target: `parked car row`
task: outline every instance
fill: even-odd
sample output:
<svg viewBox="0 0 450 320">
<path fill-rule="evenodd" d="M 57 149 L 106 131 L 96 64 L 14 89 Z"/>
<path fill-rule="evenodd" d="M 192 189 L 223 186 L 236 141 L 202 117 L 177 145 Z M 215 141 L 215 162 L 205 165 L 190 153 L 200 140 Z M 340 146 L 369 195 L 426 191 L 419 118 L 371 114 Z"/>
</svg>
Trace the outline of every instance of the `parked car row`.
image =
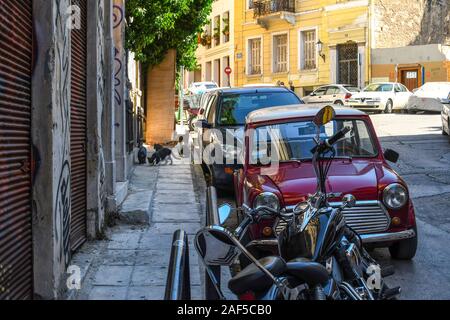
<svg viewBox="0 0 450 320">
<path fill-rule="evenodd" d="M 370 84 L 362 90 L 354 86 L 349 85 L 333 84 L 319 87 L 303 99 L 306 103 L 323 103 L 339 105 L 344 105 L 365 111 L 391 113 L 396 111 L 414 113 L 418 111 L 441 112 L 442 107 L 450 93 L 450 82 L 430 82 L 425 84 L 412 92 L 407 89 L 403 84 L 394 82 L 382 82 Z"/>
<path fill-rule="evenodd" d="M 387 161 L 396 162 L 399 156 L 395 151 L 387 150 L 383 152 L 370 119 L 365 113 L 348 107 L 352 101 L 358 101 L 359 108 L 363 103 L 371 111 L 373 107 L 381 110 L 399 108 L 406 98 L 399 99 L 403 92 L 406 97 L 407 89 L 395 84 L 372 84 L 360 93 L 356 87 L 344 85 L 328 85 L 305 98 L 306 105 L 294 92 L 284 87 L 269 86 L 215 89 L 204 94 L 193 133 L 193 147 L 207 148 L 221 151 L 223 162 L 203 163 L 205 170 L 210 174 L 212 184 L 220 190 L 234 190 L 237 204 L 255 208 L 261 205 L 278 208 L 289 208 L 306 199 L 316 188 L 315 174 L 311 164 L 311 151 L 317 131 L 312 121 L 316 114 L 325 103 L 334 104 L 340 100 L 344 106 L 336 108 L 336 119 L 322 129 L 320 133 L 321 138 L 331 137 L 345 126 L 351 129 L 340 142 L 336 144 L 334 162 L 327 181 L 330 192 L 330 203 L 338 205 L 343 194 L 350 193 L 357 197 L 356 207 L 344 213 L 349 224 L 360 233 L 366 245 L 389 247 L 393 258 L 410 259 L 415 255 L 417 244 L 417 232 L 414 215 L 414 208 L 405 182 L 389 165 Z M 265 164 L 258 158 L 276 153 L 279 164 L 278 171 L 271 173 L 264 173 Z M 254 130 L 254 137 L 265 137 L 259 131 L 279 130 L 277 134 L 267 140 L 243 139 L 250 134 L 248 130 Z M 318 96 L 322 97 L 319 103 L 309 103 Z M 258 233 L 265 228 L 251 231 Z"/>
</svg>

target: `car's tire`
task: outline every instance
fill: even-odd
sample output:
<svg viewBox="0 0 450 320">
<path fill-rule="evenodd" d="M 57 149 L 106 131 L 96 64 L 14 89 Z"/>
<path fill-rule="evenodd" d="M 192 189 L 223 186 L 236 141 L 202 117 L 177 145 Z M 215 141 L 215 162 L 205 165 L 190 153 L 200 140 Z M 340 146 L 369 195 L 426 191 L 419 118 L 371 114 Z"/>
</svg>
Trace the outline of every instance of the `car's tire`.
<svg viewBox="0 0 450 320">
<path fill-rule="evenodd" d="M 400 241 L 390 246 L 389 249 L 391 256 L 393 259 L 404 260 L 411 260 L 415 255 L 417 250 L 418 238 L 417 231 L 417 227 L 415 227 L 414 230 L 416 235 L 412 238 Z"/>
<path fill-rule="evenodd" d="M 445 130 L 444 128 L 444 124 L 442 127 L 442 135 L 446 136 L 449 135 Z M 448 127 L 450 131 L 450 120 L 448 120 Z"/>
<path fill-rule="evenodd" d="M 338 100 L 334 102 L 334 105 L 342 106 L 345 104 L 340 100 Z"/>
<path fill-rule="evenodd" d="M 393 110 L 393 104 L 392 100 L 388 100 L 386 104 L 386 106 L 384 110 L 384 113 L 389 114 L 391 114 Z"/>
</svg>

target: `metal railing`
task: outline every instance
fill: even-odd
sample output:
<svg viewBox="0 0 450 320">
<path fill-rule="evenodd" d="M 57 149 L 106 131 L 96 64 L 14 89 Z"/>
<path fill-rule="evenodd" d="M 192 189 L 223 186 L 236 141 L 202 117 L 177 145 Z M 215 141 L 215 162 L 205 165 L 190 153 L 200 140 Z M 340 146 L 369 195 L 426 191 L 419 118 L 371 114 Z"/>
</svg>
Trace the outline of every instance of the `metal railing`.
<svg viewBox="0 0 450 320">
<path fill-rule="evenodd" d="M 206 197 L 206 226 L 215 225 L 219 225 L 219 217 L 218 210 L 217 193 L 216 189 L 213 185 L 207 188 Z M 206 300 L 219 300 L 220 298 L 215 286 L 208 273 L 205 268 L 205 296 Z M 212 276 L 214 277 L 218 287 L 220 287 L 221 279 L 221 266 L 211 266 L 208 268 L 212 271 Z"/>
<path fill-rule="evenodd" d="M 295 0 L 254 0 L 253 3 L 254 13 L 255 17 L 259 17 L 267 15 L 274 13 L 285 11 L 286 12 L 290 12 L 295 13 Z"/>
<path fill-rule="evenodd" d="M 167 278 L 165 296 L 165 300 L 191 300 L 191 287 L 190 276 L 189 253 L 188 237 L 185 231 L 181 230 L 177 230 L 174 234 Z"/>
</svg>

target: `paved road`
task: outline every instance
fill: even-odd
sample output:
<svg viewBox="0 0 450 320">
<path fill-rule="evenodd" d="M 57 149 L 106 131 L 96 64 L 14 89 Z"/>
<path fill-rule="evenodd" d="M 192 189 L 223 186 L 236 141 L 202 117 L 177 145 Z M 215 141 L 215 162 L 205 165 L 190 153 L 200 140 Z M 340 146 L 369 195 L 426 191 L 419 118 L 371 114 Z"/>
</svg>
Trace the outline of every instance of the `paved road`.
<svg viewBox="0 0 450 320">
<path fill-rule="evenodd" d="M 394 167 L 407 182 L 415 205 L 419 232 L 419 247 L 416 257 L 411 261 L 399 261 L 391 260 L 387 250 L 375 250 L 374 256 L 383 263 L 390 263 L 396 266 L 396 274 L 388 279 L 391 284 L 402 286 L 403 292 L 401 299 L 450 299 L 450 235 L 450 144 L 448 138 L 441 135 L 441 128 L 440 115 L 423 114 L 419 115 L 407 115 L 395 114 L 393 115 L 375 115 L 371 116 L 377 132 L 384 148 L 391 148 L 400 153 L 400 161 Z"/>
<path fill-rule="evenodd" d="M 441 128 L 440 115 L 427 114 L 413 115 L 394 114 L 388 115 L 371 115 L 378 135 L 384 148 L 390 148 L 400 153 L 400 160 L 394 167 L 408 183 L 415 205 L 418 224 L 419 240 L 419 247 L 416 257 L 411 261 L 399 261 L 391 260 L 387 249 L 377 249 L 372 252 L 373 256 L 383 264 L 393 264 L 396 268 L 396 274 L 387 280 L 391 286 L 399 285 L 404 289 L 400 299 L 450 299 L 450 173 L 450 144 L 448 138 L 441 135 Z M 229 202 L 234 203 L 230 194 L 221 196 L 220 202 Z"/>
</svg>

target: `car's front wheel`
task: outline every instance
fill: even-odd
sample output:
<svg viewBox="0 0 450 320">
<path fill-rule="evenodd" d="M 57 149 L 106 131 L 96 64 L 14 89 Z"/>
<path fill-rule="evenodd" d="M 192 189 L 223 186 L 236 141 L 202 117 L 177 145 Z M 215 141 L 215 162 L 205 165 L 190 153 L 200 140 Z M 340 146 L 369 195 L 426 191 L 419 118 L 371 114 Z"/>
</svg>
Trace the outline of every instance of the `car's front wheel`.
<svg viewBox="0 0 450 320">
<path fill-rule="evenodd" d="M 416 235 L 412 238 L 404 240 L 402 240 L 390 246 L 389 249 L 392 258 L 402 260 L 411 260 L 415 255 L 417 250 L 418 238 L 417 233 L 417 229 L 415 226 L 414 230 Z"/>
</svg>

